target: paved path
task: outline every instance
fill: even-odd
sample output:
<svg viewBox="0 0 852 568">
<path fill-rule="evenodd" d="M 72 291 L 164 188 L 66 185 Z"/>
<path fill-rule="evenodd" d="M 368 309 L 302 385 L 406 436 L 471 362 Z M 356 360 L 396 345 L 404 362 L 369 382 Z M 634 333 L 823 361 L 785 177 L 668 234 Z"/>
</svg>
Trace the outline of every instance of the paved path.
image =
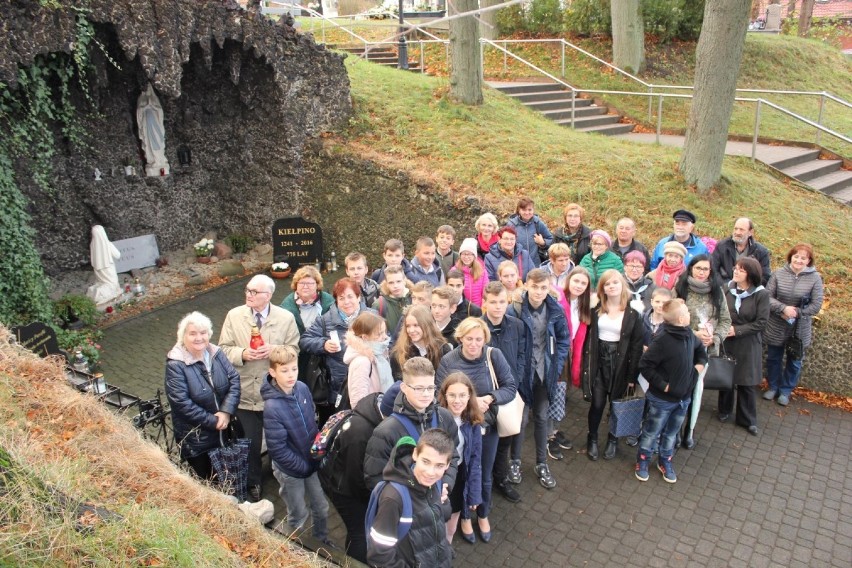
<svg viewBox="0 0 852 568">
<path fill-rule="evenodd" d="M 514 506 L 495 493 L 495 505 L 491 518 L 495 538 L 489 544 L 470 545 L 456 538 L 457 566 L 566 566 L 591 567 L 702 566 L 783 567 L 852 566 L 852 476 L 849 469 L 852 450 L 852 415 L 795 399 L 786 409 L 761 399 L 758 406 L 761 433 L 757 438 L 730 424 L 722 424 L 715 419 L 716 401 L 712 393 L 705 397 L 696 433 L 698 445 L 693 451 L 680 451 L 674 459 L 679 481 L 674 485 L 666 484 L 655 470 L 646 484 L 633 478 L 634 452 L 622 444 L 614 461 L 590 462 L 584 455 L 586 405 L 577 391 L 571 391 L 564 429 L 574 438 L 577 449 L 566 453 L 566 460 L 550 464 L 559 485 L 552 492 L 542 488 L 534 477 L 531 435 L 525 445 L 523 481 L 519 487 L 523 500 Z M 108 379 L 136 395 L 149 396 L 162 385 L 165 353 L 174 344 L 177 321 L 188 311 L 199 310 L 211 317 L 215 325 L 214 338 L 227 310 L 243 301 L 243 280 L 109 328 L 104 337 L 104 371 Z M 271 474 L 264 487 L 264 496 L 275 501 L 277 519 L 286 516 Z M 343 529 L 336 513 L 330 521 L 334 541 L 343 543 Z M 281 302 L 290 281 L 280 284 L 273 301 Z"/>
</svg>

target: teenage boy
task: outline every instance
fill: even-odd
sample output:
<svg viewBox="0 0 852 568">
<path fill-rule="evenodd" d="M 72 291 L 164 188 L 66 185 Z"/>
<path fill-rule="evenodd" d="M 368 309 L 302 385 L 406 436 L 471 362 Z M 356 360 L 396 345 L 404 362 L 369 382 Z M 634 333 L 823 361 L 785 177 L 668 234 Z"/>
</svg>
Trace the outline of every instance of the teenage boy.
<svg viewBox="0 0 852 568">
<path fill-rule="evenodd" d="M 395 339 L 401 317 L 405 308 L 411 304 L 410 288 L 411 284 L 406 278 L 401 267 L 387 267 L 385 271 L 385 279 L 380 286 L 381 292 L 379 298 L 375 300 L 371 307 L 386 321 L 386 329 L 392 334 L 391 338 Z"/>
<path fill-rule="evenodd" d="M 457 262 L 460 254 L 452 249 L 456 232 L 452 226 L 448 225 L 443 225 L 438 228 L 436 238 L 436 255 L 439 261 L 445 276 L 449 271 Z"/>
<path fill-rule="evenodd" d="M 423 357 L 412 357 L 403 366 L 403 380 L 393 405 L 393 413 L 398 414 L 409 421 L 419 435 L 431 428 L 437 427 L 447 432 L 454 441 L 458 441 L 458 428 L 452 415 L 448 410 L 438 405 L 435 399 L 435 369 L 431 362 Z M 371 490 L 382 478 L 382 472 L 387 463 L 393 449 L 399 439 L 410 434 L 404 423 L 395 416 L 387 416 L 374 431 L 367 445 L 364 461 L 364 474 L 366 485 Z M 450 464 L 444 476 L 445 489 L 450 490 L 455 481 L 459 459 L 458 452 L 454 450 Z"/>
<path fill-rule="evenodd" d="M 649 464 L 655 440 L 660 440 L 659 457 L 657 466 L 666 482 L 674 483 L 678 480 L 672 464 L 675 439 L 685 419 L 695 385 L 708 360 L 705 348 L 691 331 L 689 310 L 681 298 L 666 301 L 662 308 L 664 323 L 640 360 L 639 370 L 649 384 L 646 394 L 647 414 L 643 422 L 634 476 L 641 481 L 647 481 L 649 477 Z"/>
<path fill-rule="evenodd" d="M 484 314 L 482 318 L 486 323 L 491 333 L 491 339 L 487 346 L 499 348 L 511 365 L 516 384 L 518 384 L 524 373 L 526 357 L 526 339 L 524 325 L 520 320 L 507 314 L 508 304 L 508 295 L 504 286 L 499 282 L 491 282 L 485 287 L 483 302 Z M 513 503 L 521 500 L 521 496 L 511 484 L 518 484 L 522 481 L 520 452 L 521 448 L 520 435 L 500 437 L 494 465 L 493 474 L 494 484 L 498 491 L 508 500 Z M 515 446 L 511 462 L 509 462 L 509 450 Z"/>
<path fill-rule="evenodd" d="M 409 273 L 411 269 L 409 261 L 405 257 L 404 246 L 401 240 L 397 239 L 389 239 L 385 244 L 383 252 L 384 263 L 383 267 L 374 271 L 371 277 L 377 284 L 381 284 L 384 278 L 384 271 L 387 267 L 396 266 L 402 266 L 405 274 Z"/>
<path fill-rule="evenodd" d="M 347 255 L 344 260 L 346 275 L 357 283 L 361 289 L 361 301 L 363 307 L 371 306 L 379 294 L 379 288 L 377 283 L 370 278 L 367 278 L 368 266 L 366 256 L 359 252 L 352 252 Z"/>
<path fill-rule="evenodd" d="M 440 568 L 451 566 L 453 553 L 445 534 L 444 513 L 439 482 L 450 465 L 456 441 L 441 429 L 428 429 L 416 443 L 409 435 L 401 438 L 394 448 L 390 459 L 383 471 L 383 480 L 400 484 L 409 495 L 413 513 L 410 519 L 403 518 L 403 498 L 396 487 L 389 484 L 383 488 L 378 500 L 378 508 L 367 539 L 368 561 L 370 565 L 383 567 L 424 566 Z M 410 523 L 410 527 L 403 538 L 398 539 L 398 531 L 401 523 Z"/>
<path fill-rule="evenodd" d="M 458 305 L 460 294 L 455 290 L 447 286 L 442 286 L 432 290 L 431 301 L 431 314 L 443 336 L 454 348 L 458 345 L 454 335 L 456 328 L 461 320 L 456 315 L 456 309 Z"/>
<path fill-rule="evenodd" d="M 310 449 L 318 430 L 315 420 L 315 409 L 310 389 L 303 383 L 298 381 L 298 352 L 292 346 L 274 346 L 269 355 L 269 370 L 261 390 L 261 395 L 264 401 L 264 427 L 268 452 L 271 459 L 273 473 L 280 486 L 279 492 L 287 508 L 287 523 L 292 531 L 298 531 L 305 527 L 309 516 L 306 497 L 310 505 L 313 537 L 328 544 L 328 530 L 327 525 L 328 505 L 316 472 L 317 462 L 310 458 Z"/>
<path fill-rule="evenodd" d="M 412 285 L 410 289 L 411 293 L 411 305 L 423 305 L 429 307 L 431 303 L 431 296 L 434 288 L 428 281 L 422 281 Z"/>
<path fill-rule="evenodd" d="M 548 453 L 555 459 L 563 459 L 558 447 L 550 448 L 548 442 L 548 411 L 550 404 L 556 397 L 556 385 L 569 351 L 570 338 L 564 310 L 550 294 L 551 286 L 548 273 L 540 268 L 529 271 L 520 305 L 519 317 L 526 327 L 526 372 L 520 381 L 518 390 L 526 404 L 525 412 L 531 413 L 534 429 L 534 437 L 536 449 L 536 461 L 535 472 L 543 486 L 548 489 L 554 488 L 556 484 L 547 464 Z"/>
<path fill-rule="evenodd" d="M 478 306 L 471 303 L 468 299 L 464 297 L 465 278 L 463 273 L 457 269 L 454 268 L 447 272 L 446 285 L 458 292 L 460 298 L 455 311 L 459 319 L 463 319 L 467 317 L 482 317 L 482 309 Z"/>
<path fill-rule="evenodd" d="M 425 280 L 429 282 L 436 287 L 445 285 L 445 277 L 439 261 L 436 258 L 436 247 L 434 241 L 429 237 L 420 237 L 416 243 L 414 256 L 409 264 L 409 268 L 406 274 L 413 284 Z"/>
</svg>

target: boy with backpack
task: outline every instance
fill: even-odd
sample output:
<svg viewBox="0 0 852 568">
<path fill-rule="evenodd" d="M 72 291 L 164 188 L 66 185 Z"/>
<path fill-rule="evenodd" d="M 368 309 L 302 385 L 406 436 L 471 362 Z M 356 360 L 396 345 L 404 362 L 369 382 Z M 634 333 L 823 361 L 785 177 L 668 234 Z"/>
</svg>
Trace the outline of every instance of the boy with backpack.
<svg viewBox="0 0 852 568">
<path fill-rule="evenodd" d="M 377 285 L 381 284 L 385 276 L 384 272 L 386 268 L 394 266 L 402 266 L 404 273 L 407 274 L 411 271 L 411 263 L 405 258 L 404 245 L 400 239 L 390 239 L 384 244 L 383 257 L 385 262 L 383 266 L 373 272 L 371 278 Z"/>
<path fill-rule="evenodd" d="M 383 480 L 373 492 L 365 523 L 368 532 L 367 557 L 370 565 L 384 567 L 408 566 L 451 567 L 452 552 L 445 533 L 443 498 L 442 478 L 450 466 L 457 442 L 441 429 L 428 429 L 416 443 L 408 435 L 398 441 L 383 472 Z"/>
</svg>

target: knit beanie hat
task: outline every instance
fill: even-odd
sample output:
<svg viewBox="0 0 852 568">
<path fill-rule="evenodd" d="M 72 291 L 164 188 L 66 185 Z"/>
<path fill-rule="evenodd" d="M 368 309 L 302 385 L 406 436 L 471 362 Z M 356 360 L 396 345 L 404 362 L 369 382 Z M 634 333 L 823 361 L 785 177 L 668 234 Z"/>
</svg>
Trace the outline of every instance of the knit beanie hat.
<svg viewBox="0 0 852 568">
<path fill-rule="evenodd" d="M 666 243 L 663 250 L 664 255 L 667 253 L 675 253 L 679 255 L 685 259 L 687 255 L 687 251 L 685 247 L 680 243 L 673 240 Z"/>
<path fill-rule="evenodd" d="M 459 249 L 459 254 L 465 252 L 469 252 L 475 255 L 477 254 L 477 243 L 476 239 L 472 238 L 465 238 L 462 243 Z"/>
<path fill-rule="evenodd" d="M 608 248 L 611 248 L 612 240 L 608 233 L 599 229 L 595 229 L 590 234 L 590 242 L 596 237 L 603 239 L 606 243 Z"/>
</svg>

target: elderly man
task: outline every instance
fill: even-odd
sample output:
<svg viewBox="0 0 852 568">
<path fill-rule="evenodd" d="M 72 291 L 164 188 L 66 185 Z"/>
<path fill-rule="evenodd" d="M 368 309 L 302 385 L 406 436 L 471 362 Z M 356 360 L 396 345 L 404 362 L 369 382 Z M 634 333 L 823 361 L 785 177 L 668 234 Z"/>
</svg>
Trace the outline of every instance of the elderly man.
<svg viewBox="0 0 852 568">
<path fill-rule="evenodd" d="M 241 376 L 241 398 L 236 414 L 247 438 L 251 438 L 248 479 L 250 501 L 260 500 L 262 480 L 261 473 L 261 447 L 263 436 L 263 400 L 260 394 L 260 388 L 268 372 L 268 355 L 275 346 L 286 345 L 299 349 L 299 333 L 294 316 L 289 312 L 270 303 L 275 287 L 274 281 L 266 275 L 255 275 L 245 288 L 245 304 L 234 308 L 228 312 L 221 330 L 219 345 Z M 257 326 L 265 344 L 256 349 L 249 348 L 252 324 Z"/>
<path fill-rule="evenodd" d="M 641 252 L 645 258 L 645 271 L 650 263 L 650 256 L 646 247 L 640 242 L 635 240 L 636 228 L 635 222 L 631 218 L 624 217 L 617 222 L 616 229 L 616 235 L 617 239 L 610 249 L 624 261 L 625 255 L 635 250 Z"/>
<path fill-rule="evenodd" d="M 650 268 L 655 269 L 659 263 L 663 260 L 665 244 L 671 241 L 676 241 L 686 248 L 687 254 L 683 261 L 686 265 L 693 257 L 702 254 L 708 254 L 708 249 L 704 243 L 693 231 L 697 219 L 695 215 L 689 211 L 681 209 L 674 212 L 673 234 L 663 237 L 656 245 L 652 258 Z"/>
<path fill-rule="evenodd" d="M 734 265 L 739 258 L 744 256 L 753 258 L 760 263 L 762 270 L 762 284 L 766 285 L 771 274 L 770 261 L 770 254 L 767 248 L 753 239 L 754 229 L 752 221 L 744 217 L 736 219 L 731 237 L 721 240 L 717 245 L 711 257 L 712 263 L 717 274 L 726 282 L 732 279 Z"/>
</svg>

